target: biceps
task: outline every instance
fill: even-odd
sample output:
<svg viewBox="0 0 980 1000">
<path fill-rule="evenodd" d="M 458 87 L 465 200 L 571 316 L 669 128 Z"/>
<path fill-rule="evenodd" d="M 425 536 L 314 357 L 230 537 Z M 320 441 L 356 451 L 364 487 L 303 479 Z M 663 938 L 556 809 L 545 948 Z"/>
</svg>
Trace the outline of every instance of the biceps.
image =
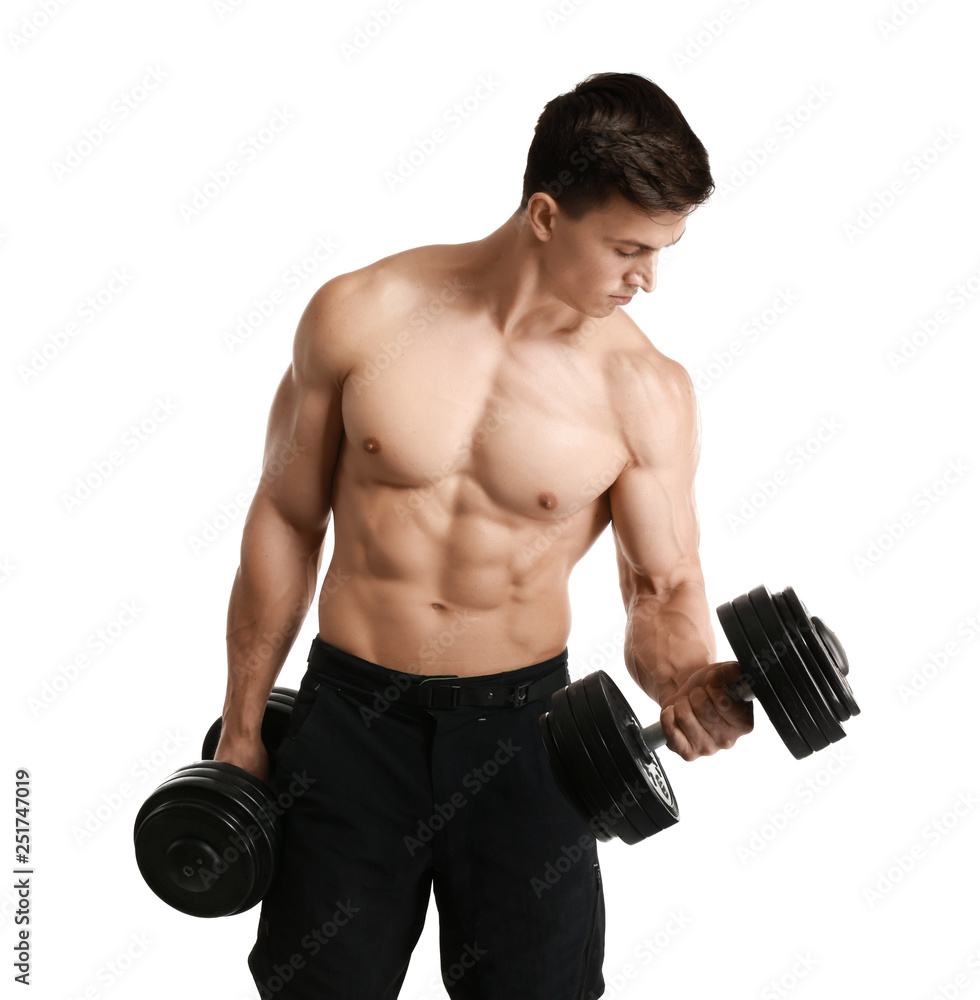
<svg viewBox="0 0 980 1000">
<path fill-rule="evenodd" d="M 326 530 L 329 514 L 333 476 L 343 433 L 340 392 L 304 384 L 295 374 L 295 365 L 290 365 L 280 383 L 271 408 L 264 451 L 262 477 L 255 497 L 268 499 L 288 523 L 303 533 L 319 534 Z"/>
<path fill-rule="evenodd" d="M 610 505 L 621 585 L 625 602 L 643 594 L 658 594 L 700 575 L 698 555 L 699 531 L 694 493 L 693 469 L 661 471 L 633 466 L 624 472 L 610 489 Z"/>
</svg>

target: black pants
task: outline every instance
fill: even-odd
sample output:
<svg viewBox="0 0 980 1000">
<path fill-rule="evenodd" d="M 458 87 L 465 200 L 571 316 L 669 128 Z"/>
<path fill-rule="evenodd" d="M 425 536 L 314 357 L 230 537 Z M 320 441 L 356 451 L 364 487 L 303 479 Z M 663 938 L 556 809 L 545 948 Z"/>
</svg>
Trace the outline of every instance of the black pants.
<svg viewBox="0 0 980 1000">
<path fill-rule="evenodd" d="M 604 903 L 595 837 L 556 787 L 538 729 L 538 716 L 550 706 L 550 692 L 519 706 L 427 708 L 405 703 L 400 691 L 419 684 L 447 682 L 389 669 L 330 646 L 316 638 L 271 781 L 276 789 L 294 789 L 296 795 L 282 795 L 283 848 L 276 880 L 262 903 L 257 939 L 248 961 L 263 1000 L 395 1000 L 424 924 L 431 884 L 438 907 L 442 980 L 452 1000 L 591 1000 L 603 994 Z M 567 685 L 567 649 L 554 658 L 516 670 L 451 681 L 462 688 L 540 680 L 562 667 Z"/>
</svg>

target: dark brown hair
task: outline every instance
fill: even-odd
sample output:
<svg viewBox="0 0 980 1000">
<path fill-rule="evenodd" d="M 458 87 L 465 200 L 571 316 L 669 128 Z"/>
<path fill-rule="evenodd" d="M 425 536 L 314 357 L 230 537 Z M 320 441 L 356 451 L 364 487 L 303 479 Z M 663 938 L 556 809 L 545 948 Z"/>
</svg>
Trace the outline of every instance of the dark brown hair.
<svg viewBox="0 0 980 1000">
<path fill-rule="evenodd" d="M 567 214 L 576 219 L 605 203 L 614 190 L 646 214 L 687 211 L 706 200 L 714 189 L 707 152 L 674 102 L 661 88 L 643 76 L 629 73 L 600 73 L 590 75 L 572 90 L 551 100 L 541 112 L 528 153 L 520 210 L 525 210 L 532 194 L 541 190 L 551 195 Z"/>
</svg>

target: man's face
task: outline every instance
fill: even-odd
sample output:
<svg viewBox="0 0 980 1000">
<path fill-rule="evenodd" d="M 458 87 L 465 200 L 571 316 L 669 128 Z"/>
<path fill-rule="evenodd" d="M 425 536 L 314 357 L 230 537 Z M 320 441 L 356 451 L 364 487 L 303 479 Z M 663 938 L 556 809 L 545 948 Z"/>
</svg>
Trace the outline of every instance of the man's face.
<svg viewBox="0 0 980 1000">
<path fill-rule="evenodd" d="M 566 304 L 587 315 L 598 318 L 610 315 L 617 306 L 624 305 L 640 289 L 651 293 L 656 286 L 657 262 L 660 248 L 677 242 L 685 230 L 687 213 L 669 213 L 653 216 L 645 215 L 616 192 L 601 207 L 588 212 L 578 220 L 571 219 L 548 195 L 551 212 L 542 211 L 540 219 L 548 224 L 550 237 L 543 242 L 542 257 L 549 291 Z"/>
</svg>

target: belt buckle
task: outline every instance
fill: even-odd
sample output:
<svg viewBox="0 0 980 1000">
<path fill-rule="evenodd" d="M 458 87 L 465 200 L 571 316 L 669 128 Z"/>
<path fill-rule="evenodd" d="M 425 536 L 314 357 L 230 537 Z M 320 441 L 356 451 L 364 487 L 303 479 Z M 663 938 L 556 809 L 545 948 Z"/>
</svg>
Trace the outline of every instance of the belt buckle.
<svg viewBox="0 0 980 1000">
<path fill-rule="evenodd" d="M 460 686 L 443 686 L 435 685 L 429 689 L 431 698 L 430 707 L 437 709 L 453 709 L 457 707 L 459 703 L 459 698 Z"/>
<path fill-rule="evenodd" d="M 530 686 L 530 682 L 526 682 L 518 686 L 514 691 L 510 699 L 514 707 L 522 707 L 527 701 L 528 690 Z"/>
</svg>

